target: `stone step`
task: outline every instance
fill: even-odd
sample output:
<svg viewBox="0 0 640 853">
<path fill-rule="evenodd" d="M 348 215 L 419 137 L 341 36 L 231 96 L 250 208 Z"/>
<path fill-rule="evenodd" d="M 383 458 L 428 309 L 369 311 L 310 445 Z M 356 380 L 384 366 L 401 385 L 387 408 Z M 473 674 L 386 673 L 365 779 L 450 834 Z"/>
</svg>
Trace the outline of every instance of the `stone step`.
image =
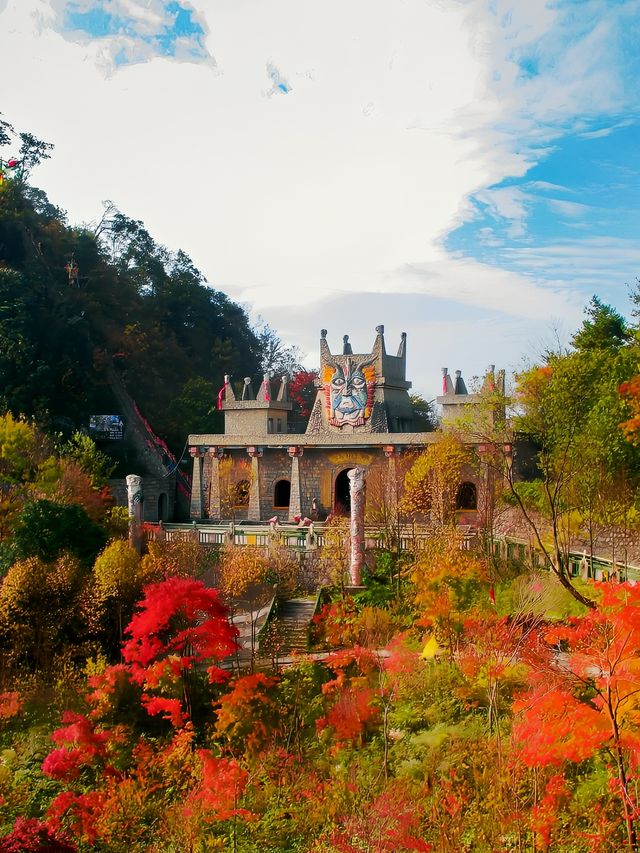
<svg viewBox="0 0 640 853">
<path fill-rule="evenodd" d="M 276 628 L 280 634 L 283 647 L 286 650 L 304 652 L 308 651 L 308 635 L 315 606 L 315 600 L 307 598 L 296 598 L 280 602 L 277 617 L 275 621 Z"/>
<path fill-rule="evenodd" d="M 314 607 L 306 608 L 283 608 L 281 607 L 278 612 L 278 616 L 284 619 L 303 620 L 308 621 L 312 618 Z"/>
</svg>

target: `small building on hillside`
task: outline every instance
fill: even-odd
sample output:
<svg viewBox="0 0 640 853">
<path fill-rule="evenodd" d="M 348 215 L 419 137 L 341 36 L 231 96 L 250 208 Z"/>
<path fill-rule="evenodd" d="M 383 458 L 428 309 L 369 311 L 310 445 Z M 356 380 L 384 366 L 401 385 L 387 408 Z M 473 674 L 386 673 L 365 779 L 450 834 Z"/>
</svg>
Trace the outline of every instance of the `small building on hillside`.
<svg viewBox="0 0 640 853">
<path fill-rule="evenodd" d="M 366 353 L 354 353 L 348 336 L 344 335 L 341 353 L 331 352 L 325 329 L 320 336 L 320 362 L 315 401 L 303 432 L 290 420 L 292 408 L 286 376 L 275 382 L 268 376 L 263 376 L 256 394 L 248 377 L 237 399 L 228 376 L 218 399 L 225 416 L 225 434 L 190 435 L 188 441 L 193 463 L 191 517 L 196 520 L 265 522 L 271 519 L 293 522 L 305 517 L 322 521 L 330 515 L 345 513 L 349 508 L 349 470 L 357 466 L 366 469 L 367 509 L 383 512 L 399 499 L 405 473 L 417 455 L 437 439 L 438 433 L 418 431 L 409 392 L 412 384 L 406 378 L 406 333 L 402 333 L 396 355 L 387 353 L 383 326 L 378 326 L 372 349 Z M 454 379 L 443 369 L 443 395 L 438 398 L 445 426 L 472 399 L 458 370 Z M 470 468 L 465 471 L 457 494 L 462 523 L 474 523 L 477 514 L 482 483 L 478 473 Z M 503 382 L 503 373 L 496 381 Z"/>
</svg>

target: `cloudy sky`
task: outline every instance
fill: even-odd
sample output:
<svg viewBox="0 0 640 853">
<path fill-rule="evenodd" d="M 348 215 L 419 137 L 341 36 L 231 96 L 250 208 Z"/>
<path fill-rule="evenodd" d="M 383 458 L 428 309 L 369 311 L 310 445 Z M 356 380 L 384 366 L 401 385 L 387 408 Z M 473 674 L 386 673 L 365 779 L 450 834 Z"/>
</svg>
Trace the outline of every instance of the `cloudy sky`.
<svg viewBox="0 0 640 853">
<path fill-rule="evenodd" d="M 627 312 L 627 285 L 640 275 L 640 130 L 640 0 L 192 0 L 0 0 L 0 112 L 13 124 L 55 144 L 54 156 L 33 177 L 76 224 L 98 220 L 105 198 L 144 223 L 158 242 L 187 251 L 211 284 L 247 306 L 305 352 L 308 366 L 316 365 L 319 329 L 325 327 L 335 349 L 349 332 L 355 351 L 369 351 L 376 324 L 385 323 L 388 349 L 395 350 L 402 331 L 408 331 L 409 373 L 416 389 L 430 396 L 438 392 L 441 365 L 472 377 L 491 363 L 512 370 L 559 335 L 566 340 L 580 321 L 583 307 L 593 294 Z"/>
</svg>

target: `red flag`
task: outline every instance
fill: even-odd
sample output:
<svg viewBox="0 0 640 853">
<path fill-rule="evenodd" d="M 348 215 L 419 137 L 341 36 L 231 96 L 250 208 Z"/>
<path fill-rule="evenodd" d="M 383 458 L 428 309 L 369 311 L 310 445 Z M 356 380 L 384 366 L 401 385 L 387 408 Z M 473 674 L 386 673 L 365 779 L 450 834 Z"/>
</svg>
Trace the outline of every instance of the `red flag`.
<svg viewBox="0 0 640 853">
<path fill-rule="evenodd" d="M 218 393 L 217 402 L 217 406 L 218 410 L 222 410 L 223 406 L 223 401 L 224 393 L 229 384 L 225 379 L 224 384 Z"/>
<path fill-rule="evenodd" d="M 442 390 L 444 395 L 448 394 L 447 393 L 447 375 L 443 373 Z"/>
<path fill-rule="evenodd" d="M 270 400 L 270 395 L 269 382 L 266 378 L 264 381 L 264 397 L 265 401 L 269 402 Z"/>
</svg>

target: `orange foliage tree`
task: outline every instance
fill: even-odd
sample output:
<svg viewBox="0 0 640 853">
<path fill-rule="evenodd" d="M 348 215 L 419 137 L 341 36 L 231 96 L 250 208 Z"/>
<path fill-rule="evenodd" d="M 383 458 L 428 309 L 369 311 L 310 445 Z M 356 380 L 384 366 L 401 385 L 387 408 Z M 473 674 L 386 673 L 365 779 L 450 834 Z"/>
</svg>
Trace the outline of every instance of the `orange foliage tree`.
<svg viewBox="0 0 640 853">
<path fill-rule="evenodd" d="M 545 667 L 533 669 L 529 678 L 530 690 L 513 707 L 520 716 L 514 727 L 514 738 L 519 747 L 522 760 L 530 767 L 562 767 L 568 762 L 576 763 L 600 754 L 608 756 L 606 763 L 611 769 L 611 788 L 617 796 L 621 806 L 629 849 L 637 849 L 636 819 L 640 805 L 636 790 L 640 759 L 640 588 L 629 584 L 602 583 L 593 585 L 600 604 L 582 617 L 574 618 L 547 631 L 545 637 L 548 647 Z"/>
<path fill-rule="evenodd" d="M 438 641 L 445 645 L 451 658 L 455 652 L 466 615 L 474 605 L 480 592 L 485 589 L 488 600 L 490 586 L 486 559 L 479 554 L 461 549 L 462 542 L 454 532 L 429 539 L 428 547 L 418 553 L 411 571 L 411 577 L 415 590 L 415 602 L 421 614 L 419 624 L 433 631 Z"/>
<path fill-rule="evenodd" d="M 222 740 L 226 748 L 234 755 L 248 754 L 253 755 L 265 748 L 278 732 L 278 709 L 275 699 L 274 688 L 279 679 L 260 673 L 237 677 L 233 683 L 230 691 L 221 697 L 215 705 L 217 717 L 215 727 L 215 735 Z"/>
</svg>

